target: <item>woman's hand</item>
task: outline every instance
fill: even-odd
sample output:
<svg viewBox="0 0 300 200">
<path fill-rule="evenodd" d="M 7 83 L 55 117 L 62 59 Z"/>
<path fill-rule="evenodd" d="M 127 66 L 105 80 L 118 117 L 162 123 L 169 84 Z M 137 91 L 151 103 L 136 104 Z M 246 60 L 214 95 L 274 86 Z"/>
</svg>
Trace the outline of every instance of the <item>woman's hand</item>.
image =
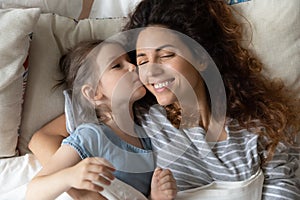
<svg viewBox="0 0 300 200">
<path fill-rule="evenodd" d="M 171 200 L 175 198 L 177 194 L 177 187 L 176 182 L 173 176 L 171 171 L 168 169 L 166 169 L 156 168 L 153 175 L 151 185 L 151 192 L 150 199 L 153 200 Z"/>
<path fill-rule="evenodd" d="M 102 158 L 93 157 L 91 158 L 87 158 L 81 161 L 77 164 L 71 167 L 67 170 L 69 174 L 68 175 L 70 182 L 69 182 L 71 187 L 73 188 L 87 190 L 95 192 L 99 192 L 103 190 L 103 186 L 111 184 L 110 183 L 110 181 L 114 179 L 114 175 L 111 173 L 115 170 L 114 168 L 109 162 Z"/>
</svg>

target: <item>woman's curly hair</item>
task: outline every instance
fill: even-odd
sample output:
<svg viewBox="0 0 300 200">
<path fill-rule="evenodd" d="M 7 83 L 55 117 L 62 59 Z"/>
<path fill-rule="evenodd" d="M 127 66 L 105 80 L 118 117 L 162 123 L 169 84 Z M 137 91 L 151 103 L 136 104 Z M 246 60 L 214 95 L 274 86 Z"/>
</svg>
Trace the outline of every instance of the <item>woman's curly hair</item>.
<svg viewBox="0 0 300 200">
<path fill-rule="evenodd" d="M 242 47 L 242 26 L 238 23 L 233 9 L 226 4 L 224 0 L 144 0 L 137 6 L 135 11 L 131 14 L 130 19 L 125 28 L 125 30 L 150 26 L 151 25 L 162 25 L 170 29 L 178 31 L 192 38 L 204 47 L 211 57 L 217 66 L 224 82 L 227 98 L 227 116 L 236 119 L 243 128 L 257 130 L 256 133 L 262 136 L 266 136 L 270 142 L 266 144 L 271 157 L 275 148 L 279 142 L 283 142 L 294 143 L 296 135 L 300 132 L 300 123 L 299 119 L 300 108 L 299 100 L 294 99 L 290 92 L 285 89 L 282 82 L 278 81 L 272 81 L 262 75 L 263 64 L 252 55 L 250 51 Z M 180 114 L 178 118 L 178 106 L 172 105 L 167 109 L 172 122 L 176 127 L 180 122 Z M 257 120 L 261 123 L 258 125 L 264 127 L 264 131 L 257 129 Z M 175 116 L 171 114 L 175 112 Z"/>
</svg>

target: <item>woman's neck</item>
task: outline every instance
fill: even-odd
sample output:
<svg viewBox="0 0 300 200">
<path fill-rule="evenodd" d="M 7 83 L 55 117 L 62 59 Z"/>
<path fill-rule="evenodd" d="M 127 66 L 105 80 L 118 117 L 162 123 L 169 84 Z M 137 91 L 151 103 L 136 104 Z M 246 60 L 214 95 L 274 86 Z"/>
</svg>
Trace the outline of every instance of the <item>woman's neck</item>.
<svg viewBox="0 0 300 200">
<path fill-rule="evenodd" d="M 209 107 L 207 94 L 205 88 L 203 84 L 203 82 L 199 82 L 199 84 L 196 91 L 195 92 L 194 102 L 193 103 L 191 99 L 187 100 L 190 101 L 184 104 L 181 104 L 182 112 L 182 119 L 183 125 L 185 122 L 190 124 L 188 125 L 191 127 L 199 126 L 203 127 L 206 131 L 206 140 L 209 142 L 213 142 L 222 141 L 227 139 L 227 134 L 225 130 L 225 120 L 221 119 L 219 120 L 214 117 L 216 116 L 212 116 L 211 112 Z M 190 116 L 188 117 L 185 116 Z"/>
</svg>

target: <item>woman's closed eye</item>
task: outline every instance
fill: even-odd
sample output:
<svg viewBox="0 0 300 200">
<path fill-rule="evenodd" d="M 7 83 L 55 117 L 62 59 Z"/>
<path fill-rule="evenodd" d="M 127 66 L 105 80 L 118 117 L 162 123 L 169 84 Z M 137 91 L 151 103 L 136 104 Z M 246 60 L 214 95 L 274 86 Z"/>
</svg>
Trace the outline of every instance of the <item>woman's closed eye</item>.
<svg viewBox="0 0 300 200">
<path fill-rule="evenodd" d="M 139 66 L 141 66 L 145 64 L 149 62 L 146 60 L 144 60 L 139 62 L 136 64 Z"/>
<path fill-rule="evenodd" d="M 164 54 L 159 57 L 163 59 L 174 57 L 175 55 L 175 53 L 166 53 L 168 54 Z"/>
<path fill-rule="evenodd" d="M 159 58 L 164 60 L 167 59 L 171 58 L 175 56 L 175 53 L 169 53 L 161 55 L 160 54 Z M 138 61 L 138 66 L 141 66 L 149 62 L 147 61 L 149 60 L 140 60 L 142 61 Z"/>
</svg>

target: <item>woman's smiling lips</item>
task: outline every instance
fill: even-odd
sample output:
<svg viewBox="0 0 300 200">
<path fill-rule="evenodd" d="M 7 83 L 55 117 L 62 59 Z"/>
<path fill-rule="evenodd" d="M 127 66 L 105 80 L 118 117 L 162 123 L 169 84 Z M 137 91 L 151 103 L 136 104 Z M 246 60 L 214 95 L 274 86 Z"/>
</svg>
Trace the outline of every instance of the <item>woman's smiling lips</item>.
<svg viewBox="0 0 300 200">
<path fill-rule="evenodd" d="M 154 83 L 151 85 L 154 87 L 155 91 L 160 92 L 161 92 L 171 84 L 175 79 L 173 78 L 165 81 Z"/>
</svg>

